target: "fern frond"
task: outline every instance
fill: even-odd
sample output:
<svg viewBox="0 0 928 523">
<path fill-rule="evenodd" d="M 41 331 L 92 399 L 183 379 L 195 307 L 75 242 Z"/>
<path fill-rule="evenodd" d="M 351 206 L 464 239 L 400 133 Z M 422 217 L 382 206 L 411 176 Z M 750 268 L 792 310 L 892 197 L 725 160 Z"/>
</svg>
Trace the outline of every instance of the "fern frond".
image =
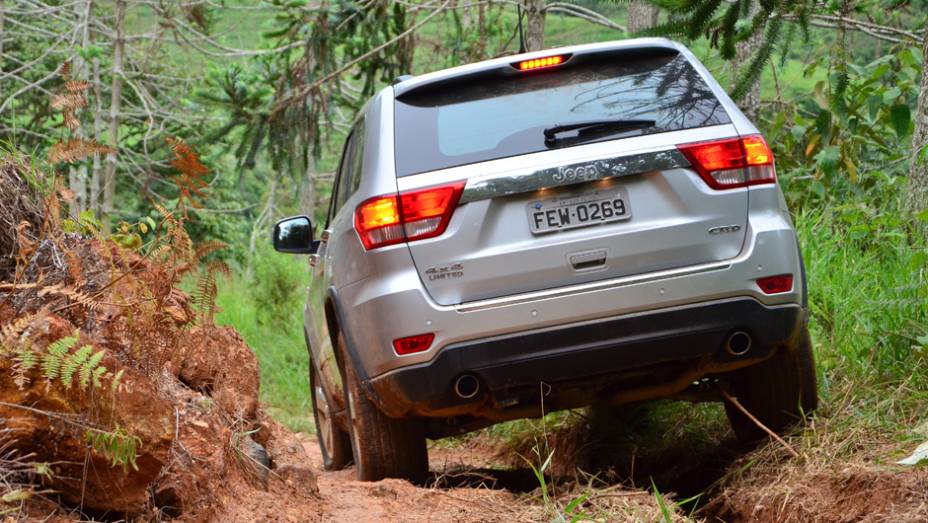
<svg viewBox="0 0 928 523">
<path fill-rule="evenodd" d="M 86 107 L 87 101 L 82 92 L 68 92 L 66 93 L 53 96 L 50 105 L 53 109 L 60 110 L 68 110 L 72 111 L 81 108 Z"/>
<path fill-rule="evenodd" d="M 178 206 L 183 207 L 184 203 L 188 202 L 195 207 L 200 205 L 195 198 L 205 198 L 204 190 L 209 185 L 205 178 L 209 170 L 201 161 L 197 153 L 188 145 L 178 138 L 167 138 L 175 157 L 170 164 L 181 173 L 174 180 L 180 190 L 180 197 L 178 201 Z"/>
<path fill-rule="evenodd" d="M 116 393 L 119 389 L 123 375 L 124 375 L 124 370 L 120 368 L 112 378 L 110 386 L 113 393 Z"/>
<path fill-rule="evenodd" d="M 21 390 L 24 389 L 29 380 L 27 373 L 38 364 L 38 356 L 29 343 L 20 346 L 16 353 L 12 367 L 13 381 L 17 388 Z"/>
<path fill-rule="evenodd" d="M 215 275 L 218 274 L 223 276 L 227 278 L 231 277 L 232 273 L 231 269 L 228 264 L 221 260 L 214 260 L 207 265 L 207 270 Z"/>
<path fill-rule="evenodd" d="M 48 156 L 49 162 L 54 164 L 61 163 L 67 163 L 72 164 L 82 160 L 92 155 L 113 153 L 115 149 L 104 145 L 92 139 L 76 138 L 72 138 L 66 141 L 61 141 L 52 146 L 49 151 Z"/>
<path fill-rule="evenodd" d="M 16 319 L 10 323 L 3 326 L 0 330 L 0 353 L 10 350 L 11 346 L 18 342 L 28 327 L 36 320 L 46 313 L 44 309 L 35 313 L 28 314 Z M 27 284 L 17 286 L 20 288 L 27 288 Z"/>
<path fill-rule="evenodd" d="M 141 445 L 141 440 L 137 437 L 129 435 L 118 426 L 114 431 L 110 432 L 99 430 L 92 430 L 88 429 L 85 433 L 85 440 L 94 450 L 107 458 L 113 467 L 121 465 L 125 471 L 130 466 L 135 470 L 139 470 L 136 462 L 138 450 Z"/>
<path fill-rule="evenodd" d="M 51 381 L 57 379 L 61 374 L 62 366 L 70 350 L 77 344 L 79 337 L 79 331 L 75 331 L 73 335 L 59 339 L 48 346 L 45 351 L 42 357 L 42 371 L 45 378 Z"/>
<path fill-rule="evenodd" d="M 107 368 L 103 366 L 99 366 L 93 369 L 91 378 L 93 387 L 96 388 L 102 388 L 102 379 L 107 373 Z"/>
<path fill-rule="evenodd" d="M 82 389 L 86 389 L 91 384 L 91 380 L 96 370 L 101 368 L 104 372 L 106 371 L 105 367 L 101 367 L 100 364 L 105 354 L 105 350 L 100 350 L 91 356 L 80 366 L 79 375 L 79 384 Z"/>
<path fill-rule="evenodd" d="M 199 244 L 196 248 L 193 256 L 194 260 L 199 261 L 208 255 L 216 251 L 226 248 L 228 244 L 218 241 L 211 240 L 213 241 L 206 241 Z"/>
<path fill-rule="evenodd" d="M 90 82 L 86 81 L 78 80 L 71 80 L 66 82 L 64 87 L 67 92 L 74 93 L 82 93 L 89 89 L 91 86 Z"/>
<path fill-rule="evenodd" d="M 202 324 L 211 322 L 216 311 L 215 301 L 218 290 L 214 274 L 208 270 L 202 271 L 193 296 L 194 305 L 195 305 L 200 314 L 200 323 Z"/>
<path fill-rule="evenodd" d="M 65 286 L 61 284 L 56 284 L 51 286 L 45 287 L 38 291 L 38 296 L 43 297 L 49 294 L 55 294 L 67 297 L 70 300 L 77 303 L 91 311 L 96 310 L 99 304 L 99 297 L 89 295 L 80 291 Z"/>
<path fill-rule="evenodd" d="M 92 346 L 88 345 L 84 345 L 65 359 L 61 366 L 60 379 L 67 389 L 73 385 L 73 379 L 75 374 L 88 360 L 92 353 Z"/>
</svg>

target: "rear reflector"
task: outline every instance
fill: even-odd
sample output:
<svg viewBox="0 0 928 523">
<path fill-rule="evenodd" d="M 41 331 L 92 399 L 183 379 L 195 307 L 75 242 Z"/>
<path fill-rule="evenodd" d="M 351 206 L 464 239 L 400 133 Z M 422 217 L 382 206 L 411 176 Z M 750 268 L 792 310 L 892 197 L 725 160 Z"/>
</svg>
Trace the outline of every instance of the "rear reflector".
<svg viewBox="0 0 928 523">
<path fill-rule="evenodd" d="M 372 198 L 360 204 L 355 213 L 355 228 L 365 249 L 369 250 L 408 241 L 412 241 L 439 236 L 445 231 L 459 199 L 465 183 L 458 182 L 448 185 L 406 192 L 396 195 L 383 196 Z"/>
<path fill-rule="evenodd" d="M 516 68 L 522 71 L 532 70 L 551 67 L 559 65 L 565 61 L 565 55 L 555 55 L 541 58 L 523 61 L 512 64 Z"/>
<path fill-rule="evenodd" d="M 690 162 L 692 166 L 708 185 L 714 189 L 728 189 L 776 182 L 773 155 L 763 138 L 757 134 L 738 138 L 734 138 L 715 141 L 678 145 L 678 148 Z"/>
<path fill-rule="evenodd" d="M 789 292 L 793 289 L 793 274 L 784 274 L 775 276 L 767 277 L 756 280 L 756 282 L 761 291 L 768 295 Z"/>
<path fill-rule="evenodd" d="M 393 341 L 394 348 L 397 354 L 404 355 L 416 353 L 425 351 L 429 349 L 434 339 L 434 333 L 428 333 L 397 339 Z"/>
</svg>

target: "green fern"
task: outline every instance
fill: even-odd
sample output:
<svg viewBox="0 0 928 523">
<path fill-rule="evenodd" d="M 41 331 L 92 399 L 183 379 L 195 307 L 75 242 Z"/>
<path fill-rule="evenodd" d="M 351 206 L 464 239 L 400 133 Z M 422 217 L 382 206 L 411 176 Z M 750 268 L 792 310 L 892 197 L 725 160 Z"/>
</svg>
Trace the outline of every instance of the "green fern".
<svg viewBox="0 0 928 523">
<path fill-rule="evenodd" d="M 112 432 L 88 429 L 85 433 L 85 440 L 94 450 L 107 458 L 113 467 L 121 466 L 125 472 L 131 466 L 134 470 L 138 471 L 137 460 L 138 449 L 141 445 L 141 440 L 137 437 L 129 435 L 122 428 L 118 427 Z"/>
<path fill-rule="evenodd" d="M 20 347 L 16 354 L 15 359 L 18 366 L 24 373 L 34 368 L 38 363 L 38 356 L 34 351 L 31 346 L 25 345 Z"/>
<path fill-rule="evenodd" d="M 92 370 L 91 376 L 91 380 L 94 388 L 102 388 L 102 379 L 107 373 L 106 367 L 102 366 L 98 366 Z M 97 353 L 102 354 L 103 350 Z"/>
<path fill-rule="evenodd" d="M 75 374 L 85 366 L 87 365 L 93 349 L 91 345 L 84 345 L 65 359 L 62 364 L 61 369 L 61 381 L 67 389 L 72 386 Z"/>
<path fill-rule="evenodd" d="M 52 381 L 58 378 L 60 375 L 62 364 L 64 360 L 73 347 L 77 344 L 79 337 L 79 331 L 75 331 L 73 335 L 59 339 L 48 346 L 42 357 L 42 366 L 43 376 L 47 379 Z"/>
<path fill-rule="evenodd" d="M 15 353 L 12 369 L 13 379 L 14 383 L 19 389 L 23 389 L 29 381 L 27 373 L 38 364 L 38 356 L 29 343 L 24 343 L 18 347 Z"/>
<path fill-rule="evenodd" d="M 102 369 L 102 372 L 106 372 L 106 368 L 99 365 L 105 355 L 105 351 L 101 350 L 92 355 L 80 368 L 79 375 L 79 381 L 81 389 L 85 389 L 91 384 L 91 380 L 95 371 Z"/>
<path fill-rule="evenodd" d="M 112 393 L 116 393 L 119 389 L 120 384 L 125 370 L 120 369 L 112 378 L 111 385 L 110 385 Z"/>
</svg>

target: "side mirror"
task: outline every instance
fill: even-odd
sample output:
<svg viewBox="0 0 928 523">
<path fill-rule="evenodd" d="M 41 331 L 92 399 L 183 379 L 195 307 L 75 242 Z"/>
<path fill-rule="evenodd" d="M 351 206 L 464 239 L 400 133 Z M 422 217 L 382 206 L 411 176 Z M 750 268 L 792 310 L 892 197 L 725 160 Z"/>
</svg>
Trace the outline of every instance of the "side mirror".
<svg viewBox="0 0 928 523">
<path fill-rule="evenodd" d="M 273 243 L 275 250 L 282 253 L 303 254 L 314 254 L 317 250 L 319 245 L 318 241 L 313 240 L 313 231 L 312 224 L 309 218 L 305 216 L 297 216 L 284 219 L 280 221 L 275 225 L 273 235 Z"/>
</svg>

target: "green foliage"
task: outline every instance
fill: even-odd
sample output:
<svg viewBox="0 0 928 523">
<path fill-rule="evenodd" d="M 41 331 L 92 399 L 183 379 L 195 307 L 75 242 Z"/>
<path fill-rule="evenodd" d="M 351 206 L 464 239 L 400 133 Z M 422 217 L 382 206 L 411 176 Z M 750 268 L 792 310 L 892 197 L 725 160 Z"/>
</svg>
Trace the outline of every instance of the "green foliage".
<svg viewBox="0 0 928 523">
<path fill-rule="evenodd" d="M 306 276 L 310 270 L 302 257 L 296 258 L 279 255 L 265 244 L 258 252 L 253 261 L 252 275 L 250 279 L 252 291 L 251 296 L 260 313 L 257 319 L 263 323 L 274 325 L 289 325 L 287 318 L 300 310 L 305 296 Z"/>
<path fill-rule="evenodd" d="M 49 345 L 43 358 L 42 366 L 43 376 L 47 379 L 52 381 L 59 378 L 61 373 L 62 364 L 70 352 L 78 342 L 79 333 L 75 332 L 72 336 L 62 338 Z"/>
<path fill-rule="evenodd" d="M 95 213 L 92 209 L 86 209 L 80 212 L 76 218 L 68 218 L 62 221 L 62 228 L 65 232 L 72 233 L 76 233 L 91 236 L 97 235 L 104 228 L 103 224 L 97 217 Z"/>
<path fill-rule="evenodd" d="M 86 430 L 84 436 L 86 442 L 95 452 L 99 453 L 108 459 L 112 467 L 121 466 L 125 472 L 130 467 L 138 471 L 137 459 L 138 451 L 142 443 L 139 438 L 128 434 L 118 426 L 114 431 L 104 431 L 93 429 Z"/>
<path fill-rule="evenodd" d="M 105 367 L 101 363 L 105 355 L 105 350 L 94 352 L 92 346 L 84 345 L 72 352 L 79 339 L 79 330 L 72 335 L 57 340 L 49 345 L 44 352 L 37 354 L 30 348 L 19 352 L 20 367 L 23 373 L 36 365 L 41 358 L 41 368 L 43 377 L 50 381 L 58 381 L 69 389 L 74 385 L 74 379 L 76 375 L 79 388 L 83 390 L 92 386 L 96 388 L 102 387 L 102 379 L 107 376 L 112 376 L 114 391 L 118 386 L 118 382 L 122 374 L 122 370 L 115 376 L 110 375 Z M 26 382 L 22 381 L 21 386 Z"/>
<path fill-rule="evenodd" d="M 257 355 L 261 376 L 260 400 L 277 419 L 294 431 L 312 432 L 312 428 L 308 376 L 308 355 L 304 340 L 301 314 L 304 289 L 309 282 L 309 271 L 304 257 L 282 256 L 268 248 L 259 250 L 254 261 L 255 268 L 252 277 L 246 276 L 242 270 L 220 284 L 217 300 L 220 309 L 215 318 L 217 324 L 234 326 Z M 281 302 L 275 304 L 273 296 L 278 296 Z"/>
<path fill-rule="evenodd" d="M 666 501 L 652 478 L 651 482 L 652 492 L 659 507 L 661 513 L 662 521 L 665 523 L 673 523 L 673 513 L 668 506 Z"/>
<path fill-rule="evenodd" d="M 723 3 L 717 0 L 648 0 L 653 4 L 673 13 L 667 22 L 646 30 L 643 34 L 683 39 L 692 41 L 705 36 L 723 60 L 734 60 L 738 44 L 757 34 L 763 35 L 759 45 L 749 50 L 752 54 L 746 67 L 739 67 L 739 76 L 732 92 L 733 99 L 739 100 L 761 76 L 766 66 L 777 51 L 781 53 L 781 66 L 785 65 L 791 54 L 798 31 L 807 47 L 813 45 L 812 25 L 816 23 L 831 28 L 829 78 L 833 92 L 832 109 L 838 113 L 843 113 L 844 92 L 848 85 L 849 69 L 852 63 L 849 33 L 861 29 L 853 23 L 855 16 L 872 24 L 885 24 L 889 29 L 889 40 L 905 46 L 920 46 L 919 37 L 914 35 L 928 20 L 923 0 L 917 0 L 903 8 L 893 0 L 838 0 L 822 3 L 811 0 L 735 0 Z M 879 54 L 868 50 L 866 55 L 874 57 Z M 863 33 L 874 34 L 873 26 Z"/>
<path fill-rule="evenodd" d="M 780 104 L 777 111 L 765 121 L 768 141 L 773 147 L 783 187 L 799 206 L 832 199 L 844 199 L 851 195 L 861 196 L 866 191 L 882 200 L 903 189 L 901 176 L 906 174 L 908 154 L 906 142 L 911 137 L 912 121 L 909 105 L 914 105 L 917 95 L 921 61 L 911 48 L 900 47 L 865 65 L 851 64 L 839 104 L 834 101 L 837 96 L 833 82 L 821 80 L 815 84 L 814 96 Z M 824 58 L 807 66 L 805 74 L 812 75 L 823 66 Z"/>
</svg>

